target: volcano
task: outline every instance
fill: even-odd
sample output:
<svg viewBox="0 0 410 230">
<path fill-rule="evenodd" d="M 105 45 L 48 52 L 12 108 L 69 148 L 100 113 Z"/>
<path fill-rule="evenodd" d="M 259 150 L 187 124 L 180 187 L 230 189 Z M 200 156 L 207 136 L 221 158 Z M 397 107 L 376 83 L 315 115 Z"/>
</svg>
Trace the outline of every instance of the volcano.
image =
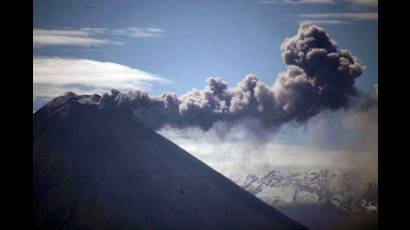
<svg viewBox="0 0 410 230">
<path fill-rule="evenodd" d="M 114 108 L 101 106 L 99 95 L 79 95 L 68 93 L 54 99 L 33 114 L 33 178 L 34 226 L 39 229 L 307 229 L 261 201 L 175 144 L 160 135 L 140 121 L 130 111 Z"/>
</svg>

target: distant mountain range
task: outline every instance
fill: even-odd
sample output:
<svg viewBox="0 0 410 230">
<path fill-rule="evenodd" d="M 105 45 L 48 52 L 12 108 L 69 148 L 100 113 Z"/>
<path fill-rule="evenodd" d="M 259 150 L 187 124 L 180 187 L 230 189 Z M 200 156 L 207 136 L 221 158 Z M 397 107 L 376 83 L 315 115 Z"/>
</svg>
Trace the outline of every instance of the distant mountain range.
<svg viewBox="0 0 410 230">
<path fill-rule="evenodd" d="M 377 211 L 378 205 L 378 188 L 377 184 L 370 184 L 360 187 L 355 184 L 355 174 L 351 172 L 344 172 L 333 170 L 309 170 L 305 172 L 286 173 L 276 170 L 272 170 L 262 175 L 248 175 L 238 176 L 233 179 L 236 183 L 265 202 L 275 207 L 285 207 L 303 205 L 316 205 L 329 203 L 341 210 L 349 212 L 366 212 Z"/>
<path fill-rule="evenodd" d="M 56 98 L 33 114 L 33 175 L 34 225 L 36 229 L 306 229 L 306 228 L 263 202 L 170 141 L 155 132 L 139 121 L 128 111 L 102 106 L 99 95 L 79 95 L 68 93 L 63 96 Z"/>
<path fill-rule="evenodd" d="M 286 173 L 276 170 L 272 170 L 260 175 L 245 175 L 233 177 L 232 180 L 268 204 L 274 207 L 313 230 L 342 229 L 377 229 L 378 203 L 378 188 L 377 184 L 370 184 L 359 186 L 354 183 L 356 175 L 351 172 L 345 172 L 334 170 L 310 170 L 303 172 Z"/>
</svg>

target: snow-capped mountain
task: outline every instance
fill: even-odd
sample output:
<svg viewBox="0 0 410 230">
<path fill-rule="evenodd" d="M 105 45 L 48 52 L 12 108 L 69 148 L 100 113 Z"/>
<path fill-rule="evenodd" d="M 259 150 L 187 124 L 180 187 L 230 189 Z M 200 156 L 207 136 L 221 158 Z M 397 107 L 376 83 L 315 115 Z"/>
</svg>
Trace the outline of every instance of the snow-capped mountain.
<svg viewBox="0 0 410 230">
<path fill-rule="evenodd" d="M 329 203 L 344 211 L 353 212 L 368 212 L 377 211 L 378 200 L 377 197 L 377 184 L 368 184 L 364 186 L 359 186 L 355 184 L 356 175 L 351 172 L 345 172 L 334 170 L 310 170 L 303 172 L 297 172 L 291 173 L 272 170 L 260 176 L 256 175 L 246 175 L 232 178 L 236 183 L 262 200 L 272 206 L 280 208 L 285 207 L 303 205 L 319 205 Z"/>
</svg>

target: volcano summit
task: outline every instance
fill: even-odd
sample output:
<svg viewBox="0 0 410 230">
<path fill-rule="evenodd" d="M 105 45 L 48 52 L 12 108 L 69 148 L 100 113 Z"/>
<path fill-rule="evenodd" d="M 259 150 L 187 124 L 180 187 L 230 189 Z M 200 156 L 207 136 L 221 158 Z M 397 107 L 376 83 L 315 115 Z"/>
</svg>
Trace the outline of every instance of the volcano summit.
<svg viewBox="0 0 410 230">
<path fill-rule="evenodd" d="M 138 120 L 127 110 L 114 109 L 100 105 L 100 95 L 80 96 L 72 93 L 68 93 L 52 100 L 33 115 L 33 181 L 34 203 L 34 221 L 37 228 L 68 229 L 286 229 L 306 229 L 297 223 L 261 201 L 179 147 L 154 131 Z"/>
</svg>

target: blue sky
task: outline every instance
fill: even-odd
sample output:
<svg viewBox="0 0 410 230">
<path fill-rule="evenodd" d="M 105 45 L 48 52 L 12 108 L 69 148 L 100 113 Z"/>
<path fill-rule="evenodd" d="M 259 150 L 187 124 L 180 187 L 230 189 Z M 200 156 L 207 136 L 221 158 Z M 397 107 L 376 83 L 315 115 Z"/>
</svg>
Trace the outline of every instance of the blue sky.
<svg viewBox="0 0 410 230">
<path fill-rule="evenodd" d="M 52 96 L 65 90 L 88 89 L 92 91 L 101 92 L 110 88 L 110 84 L 84 85 L 79 81 L 54 84 L 52 89 L 48 87 L 38 87 L 36 79 L 44 72 L 35 71 L 46 66 L 51 69 L 54 63 L 46 58 L 81 59 L 119 64 L 125 68 L 140 70 L 149 75 L 168 80 L 160 81 L 148 80 L 144 87 L 138 84 L 134 87 L 149 91 L 152 96 L 167 91 L 172 91 L 180 95 L 194 88 L 202 89 L 208 76 L 219 76 L 231 86 L 235 86 L 247 73 L 254 73 L 261 80 L 268 84 L 272 84 L 278 73 L 285 70 L 280 51 L 280 44 L 287 37 L 293 36 L 297 31 L 299 22 L 305 20 L 315 21 L 326 30 L 339 47 L 348 49 L 363 62 L 367 68 L 363 76 L 358 79 L 357 85 L 361 90 L 368 91 L 378 82 L 377 61 L 378 50 L 377 11 L 377 1 L 365 0 L 340 1 L 326 0 L 276 1 L 236 0 L 184 1 L 180 0 L 166 1 L 151 0 L 147 1 L 95 1 L 58 1 L 33 1 L 33 67 L 35 72 L 33 89 L 33 105 L 35 110 Z M 42 39 L 46 35 L 62 35 L 55 31 L 72 31 L 68 35 L 69 39 L 84 38 L 77 43 L 63 42 L 52 43 L 49 39 Z M 62 68 L 56 67 L 47 74 L 60 74 Z M 123 82 L 114 82 L 111 88 L 121 86 Z M 46 85 L 49 78 L 44 78 L 41 86 Z M 47 93 L 35 95 L 41 89 Z M 34 59 L 43 59 L 42 62 L 34 63 Z M 69 62 L 65 66 L 72 66 L 76 63 Z"/>
</svg>

